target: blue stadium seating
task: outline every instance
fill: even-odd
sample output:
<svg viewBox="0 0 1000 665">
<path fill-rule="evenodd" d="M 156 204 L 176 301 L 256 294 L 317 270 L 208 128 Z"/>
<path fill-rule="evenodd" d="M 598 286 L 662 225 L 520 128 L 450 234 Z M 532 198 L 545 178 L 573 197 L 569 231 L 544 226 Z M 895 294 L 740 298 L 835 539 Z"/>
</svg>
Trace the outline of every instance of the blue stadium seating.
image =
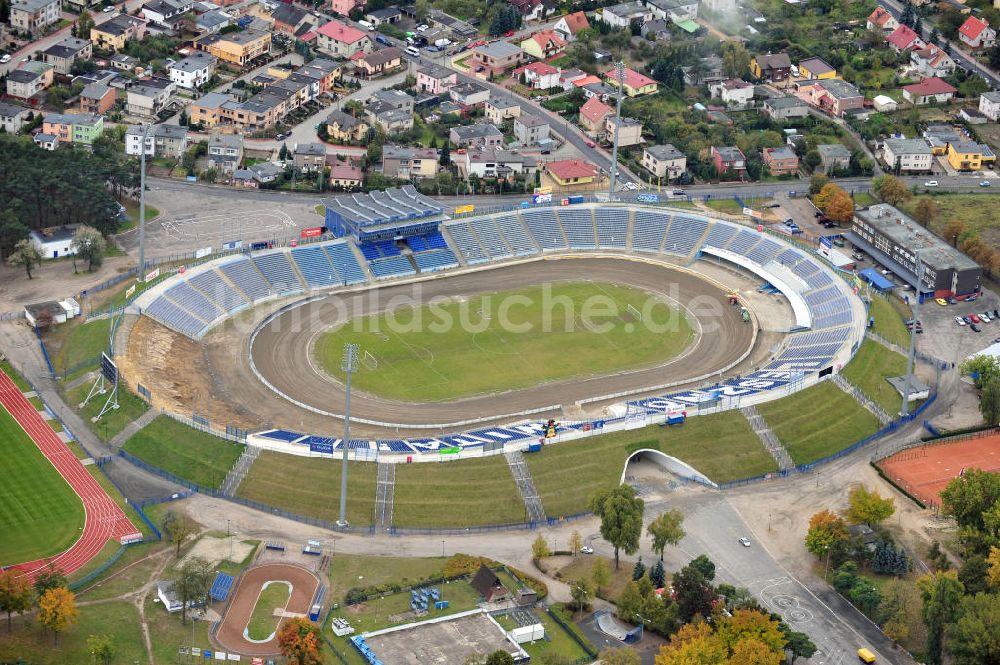
<svg viewBox="0 0 1000 665">
<path fill-rule="evenodd" d="M 737 233 L 737 229 L 733 226 L 726 224 L 714 224 L 705 241 L 704 246 L 722 249 L 733 237 Z"/>
<path fill-rule="evenodd" d="M 146 314 L 175 330 L 191 337 L 198 337 L 208 324 L 178 306 L 170 300 L 164 297 L 158 297 L 145 310 Z"/>
<path fill-rule="evenodd" d="M 358 247 L 366 260 L 371 261 L 382 257 L 382 255 L 378 248 L 375 244 L 365 243 L 359 243 Z"/>
<path fill-rule="evenodd" d="M 285 252 L 280 251 L 255 257 L 252 259 L 271 285 L 274 291 L 283 295 L 301 292 L 304 288 L 291 266 Z"/>
<path fill-rule="evenodd" d="M 843 327 L 819 332 L 803 333 L 792 336 L 790 344 L 790 347 L 808 346 L 812 345 L 834 343 L 841 343 L 847 340 L 851 328 Z"/>
<path fill-rule="evenodd" d="M 505 258 L 514 255 L 511 249 L 505 241 L 498 227 L 497 222 L 490 218 L 470 220 L 470 228 L 479 238 L 483 247 L 493 259 Z M 520 236 L 529 246 L 531 242 L 526 233 Z M 529 254 L 535 250 L 532 246 Z"/>
<path fill-rule="evenodd" d="M 826 345 L 819 345 L 803 347 L 790 347 L 779 355 L 778 359 L 823 357 L 832 358 L 840 348 L 840 344 L 828 344 Z"/>
<path fill-rule="evenodd" d="M 567 249 L 567 240 L 555 217 L 553 210 L 549 207 L 535 210 L 527 210 L 522 213 L 522 218 L 539 246 L 545 249 Z"/>
<path fill-rule="evenodd" d="M 440 231 L 434 231 L 424 235 L 429 249 L 447 249 L 449 248 L 445 239 Z"/>
<path fill-rule="evenodd" d="M 633 250 L 641 251 L 658 252 L 663 242 L 663 238 L 670 219 L 669 214 L 644 210 L 637 210 L 635 214 L 635 220 L 633 232 Z"/>
<path fill-rule="evenodd" d="M 662 252 L 686 256 L 692 252 L 707 228 L 708 223 L 706 219 L 686 217 L 676 214 L 669 228 Z"/>
<path fill-rule="evenodd" d="M 204 272 L 190 279 L 189 283 L 207 295 L 210 299 L 228 312 L 231 312 L 247 305 L 249 301 L 224 281 L 220 274 L 213 269 Z"/>
<path fill-rule="evenodd" d="M 427 250 L 429 248 L 427 243 L 423 236 L 419 235 L 416 235 L 405 238 L 407 244 L 413 252 L 418 252 Z"/>
<path fill-rule="evenodd" d="M 594 215 L 597 231 L 597 239 L 599 247 L 618 248 L 623 248 L 627 247 L 629 211 L 623 209 L 611 208 L 595 208 Z"/>
<path fill-rule="evenodd" d="M 342 283 L 341 278 L 330 261 L 328 256 L 322 247 L 317 245 L 294 248 L 291 252 L 293 259 L 310 287 L 315 288 L 323 287 Z"/>
<path fill-rule="evenodd" d="M 726 249 L 735 253 L 746 256 L 751 249 L 761 240 L 761 235 L 757 232 L 746 230 L 741 230 L 731 242 Z"/>
<path fill-rule="evenodd" d="M 779 244 L 769 239 L 765 238 L 747 254 L 748 258 L 762 266 L 776 256 L 781 247 Z"/>
<path fill-rule="evenodd" d="M 366 282 L 367 277 L 353 252 L 347 244 L 343 242 L 336 242 L 323 246 L 329 256 L 332 263 L 339 274 L 348 285 Z"/>
<path fill-rule="evenodd" d="M 457 248 L 466 264 L 473 265 L 484 263 L 488 261 L 489 257 L 480 245 L 479 241 L 473 233 L 467 222 L 463 221 L 456 223 L 452 223 L 447 226 L 449 233 L 453 239 Z"/>
<path fill-rule="evenodd" d="M 271 290 L 263 276 L 252 261 L 247 258 L 241 258 L 236 261 L 221 266 L 220 270 L 253 302 L 270 295 Z"/>
<path fill-rule="evenodd" d="M 373 274 L 377 278 L 383 278 L 417 274 L 407 257 L 398 256 L 380 259 L 373 261 L 369 261 L 369 266 Z"/>
<path fill-rule="evenodd" d="M 218 572 L 210 590 L 210 595 L 211 599 L 220 602 L 224 602 L 227 598 L 234 581 L 234 577 L 222 572 Z"/>
<path fill-rule="evenodd" d="M 568 208 L 558 210 L 558 216 L 569 242 L 569 247 L 576 249 L 592 249 L 596 248 L 595 228 L 591 209 L 576 209 Z"/>
<path fill-rule="evenodd" d="M 452 251 L 448 249 L 440 250 L 427 251 L 414 254 L 413 257 L 418 267 L 421 272 L 432 272 L 457 266 L 458 262 Z"/>
<path fill-rule="evenodd" d="M 376 440 L 376 446 L 381 450 L 385 450 L 393 452 L 404 452 L 409 453 L 416 452 L 414 448 L 408 445 L 405 441 L 399 440 Z"/>
<path fill-rule="evenodd" d="M 836 312 L 828 315 L 818 316 L 813 320 L 813 329 L 820 329 L 844 325 L 852 322 L 851 309 Z"/>
<path fill-rule="evenodd" d="M 258 435 L 276 440 L 290 442 L 300 439 L 304 436 L 304 434 L 286 430 L 273 430 L 261 433 Z"/>
<path fill-rule="evenodd" d="M 539 251 L 532 239 L 531 235 L 520 221 L 516 214 L 505 214 L 495 218 L 496 225 L 516 256 L 522 256 L 534 254 Z M 479 226 L 473 221 L 474 228 L 479 232 Z M 492 248 L 488 246 L 488 250 L 492 253 Z"/>
<path fill-rule="evenodd" d="M 181 282 L 166 291 L 165 295 L 179 306 L 193 314 L 207 323 L 212 321 L 223 314 L 223 310 L 207 299 L 205 295 L 191 286 L 186 282 Z"/>
</svg>

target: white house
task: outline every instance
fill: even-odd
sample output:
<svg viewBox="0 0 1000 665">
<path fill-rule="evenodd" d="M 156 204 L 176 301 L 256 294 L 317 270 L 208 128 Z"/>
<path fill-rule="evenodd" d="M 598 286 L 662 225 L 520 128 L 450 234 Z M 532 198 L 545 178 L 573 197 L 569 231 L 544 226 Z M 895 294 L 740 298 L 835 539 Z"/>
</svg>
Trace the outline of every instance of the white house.
<svg viewBox="0 0 1000 665">
<path fill-rule="evenodd" d="M 623 3 L 603 8 L 595 17 L 609 25 L 620 28 L 628 28 L 633 20 L 642 23 L 652 19 L 653 15 L 651 10 L 640 2 L 635 1 Z"/>
<path fill-rule="evenodd" d="M 730 79 L 713 83 L 708 86 L 712 97 L 720 99 L 725 102 L 728 107 L 733 108 L 744 108 L 752 101 L 754 94 L 754 85 L 740 79 Z"/>
<path fill-rule="evenodd" d="M 520 72 L 523 75 L 525 82 L 533 88 L 543 90 L 560 86 L 560 70 L 543 62 L 535 62 L 523 67 Z"/>
<path fill-rule="evenodd" d="M 43 258 L 50 259 L 73 254 L 72 243 L 73 236 L 79 225 L 67 225 L 67 226 L 48 228 L 38 231 L 34 230 L 30 232 L 30 238 L 40 249 Z"/>
<path fill-rule="evenodd" d="M 873 98 L 873 106 L 876 111 L 883 112 L 892 112 L 897 110 L 898 104 L 895 100 L 888 96 L 884 95 L 879 95 Z"/>
<path fill-rule="evenodd" d="M 174 581 L 158 581 L 156 585 L 157 589 L 157 597 L 167 611 L 171 613 L 177 612 L 182 609 L 182 603 L 176 593 L 174 586 Z"/>
<path fill-rule="evenodd" d="M 979 104 L 979 110 L 988 118 L 993 121 L 997 121 L 1000 116 L 1000 91 L 989 91 L 981 94 Z"/>
<path fill-rule="evenodd" d="M 894 169 L 898 163 L 901 172 L 928 172 L 932 170 L 933 156 L 931 148 L 924 139 L 887 139 L 883 144 L 882 158 L 887 168 Z"/>
<path fill-rule="evenodd" d="M 196 89 L 208 82 L 214 73 L 217 62 L 216 58 L 202 51 L 197 51 L 169 67 L 170 80 L 180 87 L 188 89 Z"/>
</svg>

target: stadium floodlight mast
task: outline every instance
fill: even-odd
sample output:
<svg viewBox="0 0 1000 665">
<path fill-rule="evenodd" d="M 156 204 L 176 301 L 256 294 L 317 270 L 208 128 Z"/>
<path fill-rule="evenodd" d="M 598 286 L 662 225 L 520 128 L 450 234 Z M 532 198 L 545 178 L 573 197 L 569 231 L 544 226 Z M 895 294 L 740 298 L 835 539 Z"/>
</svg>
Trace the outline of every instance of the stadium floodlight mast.
<svg viewBox="0 0 1000 665">
<path fill-rule="evenodd" d="M 618 164 L 619 138 L 619 133 L 621 121 L 621 113 L 624 85 L 624 72 L 625 66 L 623 61 L 619 60 L 615 65 L 615 74 L 618 81 L 618 88 L 613 145 L 609 193 L 609 201 L 614 199 L 617 184 Z"/>
<path fill-rule="evenodd" d="M 913 308 L 913 324 L 910 328 L 910 339 L 907 357 L 907 367 L 904 379 L 902 404 L 900 412 L 900 416 L 907 416 L 909 412 L 909 400 L 915 355 L 915 341 L 919 318 L 919 310 L 923 273 L 923 266 L 918 248 L 915 252 L 916 272 L 916 279 L 915 300 Z"/>
<path fill-rule="evenodd" d="M 146 149 L 148 137 L 153 125 L 144 125 L 142 133 L 140 152 L 140 188 L 139 211 L 139 266 L 138 270 L 137 281 L 145 282 L 145 209 Z"/>
<path fill-rule="evenodd" d="M 348 460 L 350 433 L 351 376 L 356 369 L 358 345 L 353 343 L 346 343 L 344 347 L 344 353 L 342 368 L 346 375 L 345 388 L 344 431 L 342 445 L 342 465 L 339 519 L 336 524 L 341 527 L 348 527 L 346 515 L 348 468 Z"/>
</svg>

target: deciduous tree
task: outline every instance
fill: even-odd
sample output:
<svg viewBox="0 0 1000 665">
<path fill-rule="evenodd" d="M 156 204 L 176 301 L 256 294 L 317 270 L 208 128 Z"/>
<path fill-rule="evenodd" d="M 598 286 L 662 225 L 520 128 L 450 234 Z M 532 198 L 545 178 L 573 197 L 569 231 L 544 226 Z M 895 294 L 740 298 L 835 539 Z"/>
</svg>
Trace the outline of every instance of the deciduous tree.
<svg viewBox="0 0 1000 665">
<path fill-rule="evenodd" d="M 740 78 L 748 74 L 751 57 L 749 52 L 740 40 L 727 40 L 722 43 L 721 47 L 723 75 L 729 78 Z"/>
<path fill-rule="evenodd" d="M 966 230 L 966 226 L 965 223 L 957 219 L 953 219 L 947 222 L 942 232 L 942 237 L 956 248 L 958 244 L 958 240 Z"/>
<path fill-rule="evenodd" d="M 901 203 L 910 199 L 912 194 L 901 179 L 890 175 L 882 175 L 873 179 L 872 184 L 873 189 L 878 197 L 883 201 L 891 205 L 896 206 Z"/>
<path fill-rule="evenodd" d="M 939 665 L 942 661 L 943 644 L 946 626 L 952 621 L 964 591 L 955 571 L 933 573 L 921 578 L 918 583 L 922 601 L 922 617 L 928 629 L 926 651 L 927 658 L 932 665 Z"/>
<path fill-rule="evenodd" d="M 74 253 L 74 267 L 76 258 L 88 261 L 88 272 L 102 264 L 106 243 L 100 232 L 93 228 L 82 224 L 74 233 L 71 244 Z"/>
<path fill-rule="evenodd" d="M 292 665 L 323 665 L 321 650 L 319 628 L 304 618 L 294 618 L 283 623 L 278 631 L 276 636 L 280 652 L 288 661 Z"/>
<path fill-rule="evenodd" d="M 940 211 L 939 207 L 933 199 L 925 196 L 919 198 L 915 201 L 912 214 L 914 219 L 924 227 L 928 227 L 936 218 Z"/>
<path fill-rule="evenodd" d="M 637 651 L 631 647 L 626 646 L 618 648 L 606 648 L 600 651 L 598 658 L 604 665 L 641 665 L 641 658 Z"/>
<path fill-rule="evenodd" d="M 57 587 L 48 590 L 39 598 L 38 607 L 38 619 L 41 624 L 54 633 L 54 644 L 58 644 L 58 634 L 76 622 L 78 614 L 74 594 L 65 587 Z"/>
<path fill-rule="evenodd" d="M 110 665 L 115 652 L 114 643 L 110 635 L 91 635 L 86 640 L 88 653 L 92 656 L 94 665 Z"/>
<path fill-rule="evenodd" d="M 197 524 L 186 515 L 172 510 L 166 513 L 163 518 L 162 529 L 167 536 L 169 541 L 175 546 L 175 556 L 179 557 L 181 546 L 187 539 L 197 531 Z"/>
<path fill-rule="evenodd" d="M 957 618 L 947 627 L 948 651 L 955 665 L 983 665 L 1000 663 L 1000 642 L 997 638 L 997 630 L 1000 625 L 1000 595 L 983 593 L 962 597 L 957 609 Z"/>
<path fill-rule="evenodd" d="M 50 563 L 35 576 L 34 584 L 35 596 L 40 597 L 47 591 L 54 588 L 67 586 L 67 581 L 64 574 L 54 564 Z"/>
<path fill-rule="evenodd" d="M 12 613 L 22 614 L 31 607 L 33 596 L 32 586 L 27 576 L 22 574 L 18 570 L 11 568 L 0 572 L 0 610 L 7 613 L 8 633 L 12 632 Z"/>
<path fill-rule="evenodd" d="M 839 224 L 843 224 L 852 220 L 855 206 L 854 201 L 847 192 L 841 191 L 833 195 L 828 203 L 825 212 L 829 219 Z"/>
<path fill-rule="evenodd" d="M 540 533 L 533 542 L 532 545 L 532 556 L 534 560 L 542 559 L 551 555 L 551 551 L 545 538 Z"/>
<path fill-rule="evenodd" d="M 755 640 L 764 645 L 767 650 L 778 654 L 782 653 L 787 640 L 779 627 L 779 622 L 759 610 L 740 609 L 733 612 L 731 617 L 724 616 L 717 621 L 716 633 L 730 650 L 734 650 L 739 642 L 749 639 Z"/>
<path fill-rule="evenodd" d="M 685 622 L 690 622 L 697 614 L 706 617 L 711 613 L 715 593 L 711 585 L 698 569 L 689 564 L 674 574 L 672 581 L 678 609 L 678 617 Z"/>
<path fill-rule="evenodd" d="M 994 588 L 1000 588 L 1000 547 L 993 546 L 990 550 L 987 560 L 989 566 L 987 576 L 988 583 Z"/>
<path fill-rule="evenodd" d="M 980 393 L 980 411 L 986 423 L 992 425 L 1000 424 L 1000 378 L 995 377 L 991 377 L 983 383 Z"/>
<path fill-rule="evenodd" d="M 26 238 L 19 241 L 15 244 L 14 249 L 8 257 L 8 263 L 13 266 L 17 267 L 24 266 L 28 279 L 33 279 L 32 270 L 40 264 L 42 257 L 41 251 L 37 244 L 30 239 Z"/>
<path fill-rule="evenodd" d="M 578 530 L 574 530 L 570 536 L 569 542 L 569 546 L 573 556 L 575 556 L 579 553 L 582 548 L 583 544 L 582 537 Z"/>
<path fill-rule="evenodd" d="M 571 583 L 570 593 L 572 600 L 572 604 L 575 610 L 579 611 L 584 609 L 589 603 L 593 595 L 588 580 L 581 579 Z"/>
<path fill-rule="evenodd" d="M 858 484 L 850 491 L 848 499 L 849 505 L 847 512 L 847 517 L 849 521 L 855 524 L 863 523 L 872 526 L 877 525 L 889 517 L 895 512 L 894 501 L 892 497 L 882 498 L 877 490 L 869 490 L 864 484 Z"/>
<path fill-rule="evenodd" d="M 502 650 L 496 650 L 487 657 L 486 661 L 486 665 L 515 665 L 514 659 L 508 651 Z"/>
<path fill-rule="evenodd" d="M 718 636 L 713 633 L 710 625 L 704 622 L 684 624 L 674 635 L 667 646 L 661 648 L 660 652 L 654 660 L 655 665 L 726 665 L 729 661 L 727 649 Z"/>
<path fill-rule="evenodd" d="M 594 585 L 595 594 L 600 596 L 602 588 L 608 585 L 611 579 L 611 571 L 606 559 L 603 557 L 599 557 L 595 560 L 591 570 L 591 580 Z"/>
<path fill-rule="evenodd" d="M 638 550 L 641 533 L 644 503 L 642 499 L 637 497 L 634 488 L 628 485 L 621 485 L 609 490 L 600 490 L 592 496 L 589 505 L 590 510 L 602 520 L 600 530 L 603 538 L 614 546 L 615 568 L 619 568 L 619 551 L 623 550 L 626 554 L 632 554 Z"/>
<path fill-rule="evenodd" d="M 186 616 L 188 607 L 201 604 L 207 602 L 213 578 L 213 572 L 210 563 L 199 557 L 192 556 L 183 563 L 175 581 L 175 591 L 182 604 L 182 624 L 186 624 Z"/>
<path fill-rule="evenodd" d="M 653 539 L 652 548 L 659 556 L 661 562 L 663 558 L 663 553 L 667 545 L 676 546 L 684 536 L 685 532 L 682 526 L 683 520 L 683 515 L 679 510 L 671 509 L 658 515 L 647 527 L 647 532 Z"/>
</svg>

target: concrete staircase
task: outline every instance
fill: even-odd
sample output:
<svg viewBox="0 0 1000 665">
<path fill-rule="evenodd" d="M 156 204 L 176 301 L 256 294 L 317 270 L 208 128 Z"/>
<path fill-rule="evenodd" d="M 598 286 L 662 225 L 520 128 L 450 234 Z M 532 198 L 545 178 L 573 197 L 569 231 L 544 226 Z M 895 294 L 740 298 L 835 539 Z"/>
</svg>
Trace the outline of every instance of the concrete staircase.
<svg viewBox="0 0 1000 665">
<path fill-rule="evenodd" d="M 377 472 L 376 493 L 374 523 L 377 530 L 386 531 L 392 529 L 393 519 L 394 487 L 396 464 L 379 462 Z"/>
<path fill-rule="evenodd" d="M 223 495 L 229 497 L 234 495 L 242 481 L 258 456 L 261 449 L 254 446 L 247 445 L 240 457 L 229 471 L 220 488 Z"/>
<path fill-rule="evenodd" d="M 831 379 L 841 390 L 850 395 L 862 406 L 874 415 L 883 426 L 894 420 L 883 408 L 872 400 L 859 389 L 848 381 L 840 374 L 833 374 Z"/>
<path fill-rule="evenodd" d="M 786 470 L 796 467 L 789 454 L 780 441 L 754 406 L 741 408 L 742 413 L 764 446 L 776 461 L 780 470 Z"/>
<path fill-rule="evenodd" d="M 536 523 L 545 522 L 547 518 L 522 453 L 518 451 L 506 452 L 505 457 L 509 466 L 518 490 L 522 497 L 527 511 L 528 521 Z"/>
</svg>

